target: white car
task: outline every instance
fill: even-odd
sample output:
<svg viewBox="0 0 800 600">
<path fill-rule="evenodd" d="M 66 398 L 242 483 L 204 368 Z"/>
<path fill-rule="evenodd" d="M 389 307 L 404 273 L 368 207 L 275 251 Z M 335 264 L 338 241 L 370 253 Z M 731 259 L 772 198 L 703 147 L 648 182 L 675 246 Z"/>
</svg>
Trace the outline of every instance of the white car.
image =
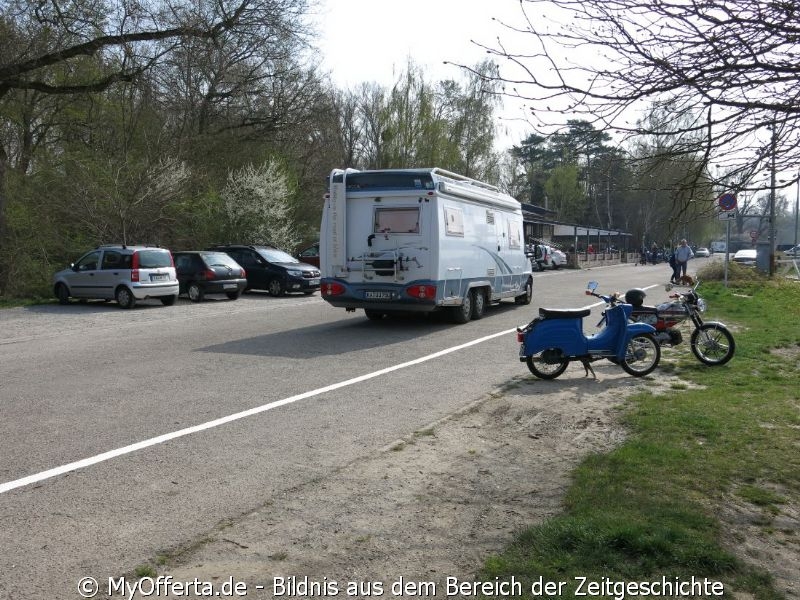
<svg viewBox="0 0 800 600">
<path fill-rule="evenodd" d="M 133 308 L 137 301 L 156 297 L 166 306 L 174 305 L 179 293 L 179 284 L 172 256 L 168 249 L 150 246 L 110 245 L 99 246 L 87 252 L 67 268 L 54 274 L 53 291 L 61 305 L 69 304 L 70 298 L 116 300 L 119 306 L 126 309 Z"/>
<path fill-rule="evenodd" d="M 800 258 L 800 245 L 798 245 L 784 251 L 784 255 L 789 258 Z"/>
<path fill-rule="evenodd" d="M 551 259 L 552 267 L 554 270 L 567 265 L 567 256 L 564 252 L 559 249 L 555 248 L 551 248 Z"/>
<path fill-rule="evenodd" d="M 709 257 L 710 253 L 709 249 L 704 247 L 700 247 L 694 252 L 694 256 L 697 257 Z"/>
<path fill-rule="evenodd" d="M 530 257 L 532 265 L 539 270 L 544 270 L 548 268 L 557 269 L 562 266 L 566 266 L 567 262 L 566 254 L 562 251 L 549 245 L 541 244 L 534 244 L 528 247 L 527 253 Z"/>
<path fill-rule="evenodd" d="M 741 249 L 735 253 L 732 259 L 733 261 L 746 266 L 753 266 L 756 264 L 757 254 L 757 249 Z"/>
</svg>

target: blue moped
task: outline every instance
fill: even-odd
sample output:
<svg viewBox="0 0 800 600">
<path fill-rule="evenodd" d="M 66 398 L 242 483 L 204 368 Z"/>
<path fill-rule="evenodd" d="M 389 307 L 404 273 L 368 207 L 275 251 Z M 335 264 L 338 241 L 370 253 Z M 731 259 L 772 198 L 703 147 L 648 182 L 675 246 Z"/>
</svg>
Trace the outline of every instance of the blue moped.
<svg viewBox="0 0 800 600">
<path fill-rule="evenodd" d="M 525 326 L 517 328 L 517 341 L 521 344 L 519 353 L 520 361 L 525 362 L 532 373 L 541 379 L 554 379 L 561 375 L 571 361 L 580 361 L 589 375 L 597 376 L 589 363 L 601 359 L 607 359 L 620 366 L 629 374 L 635 376 L 645 376 L 657 367 L 661 357 L 660 347 L 655 338 L 655 328 L 647 324 L 629 322 L 633 306 L 621 302 L 616 296 L 606 296 L 596 293 L 598 282 L 591 281 L 585 294 L 601 299 L 609 305 L 600 323 L 604 328 L 596 334 L 585 335 L 583 331 L 583 318 L 591 313 L 591 309 L 556 309 L 540 308 L 538 317 Z"/>
</svg>

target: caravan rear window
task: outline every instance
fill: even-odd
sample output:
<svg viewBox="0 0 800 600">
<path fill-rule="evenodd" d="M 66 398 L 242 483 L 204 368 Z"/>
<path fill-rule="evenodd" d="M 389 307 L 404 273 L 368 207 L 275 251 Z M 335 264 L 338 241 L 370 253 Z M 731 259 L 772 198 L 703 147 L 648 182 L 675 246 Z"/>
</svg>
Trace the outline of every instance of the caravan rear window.
<svg viewBox="0 0 800 600">
<path fill-rule="evenodd" d="M 405 208 L 375 208 L 374 233 L 419 233 L 419 214 L 420 212 L 418 207 L 409 207 Z"/>
<path fill-rule="evenodd" d="M 367 171 L 347 174 L 346 185 L 348 191 L 371 190 L 403 190 L 407 189 L 420 190 L 432 190 L 435 186 L 430 172 L 416 171 Z M 342 175 L 334 176 L 334 182 L 342 182 Z"/>
</svg>

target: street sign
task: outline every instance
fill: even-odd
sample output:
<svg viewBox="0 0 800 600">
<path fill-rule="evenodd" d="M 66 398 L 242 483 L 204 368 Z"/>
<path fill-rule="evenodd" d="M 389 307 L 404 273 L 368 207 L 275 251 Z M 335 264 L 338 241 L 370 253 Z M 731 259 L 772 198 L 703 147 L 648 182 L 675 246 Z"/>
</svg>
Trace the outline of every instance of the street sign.
<svg viewBox="0 0 800 600">
<path fill-rule="evenodd" d="M 725 211 L 718 213 L 718 219 L 722 221 L 732 221 L 736 219 L 737 213 L 734 209 L 729 211 Z"/>
<path fill-rule="evenodd" d="M 731 193 L 725 193 L 720 196 L 718 200 L 718 204 L 721 210 L 726 211 L 731 211 L 735 209 L 737 205 L 737 200 L 735 194 Z"/>
</svg>

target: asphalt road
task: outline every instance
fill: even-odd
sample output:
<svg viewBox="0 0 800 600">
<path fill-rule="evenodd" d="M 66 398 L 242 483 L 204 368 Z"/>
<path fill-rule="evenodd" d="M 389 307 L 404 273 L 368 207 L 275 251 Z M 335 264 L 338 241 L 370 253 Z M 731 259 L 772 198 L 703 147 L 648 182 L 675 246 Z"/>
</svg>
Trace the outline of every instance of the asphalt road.
<svg viewBox="0 0 800 600">
<path fill-rule="evenodd" d="M 533 318 L 538 306 L 570 308 L 591 304 L 583 292 L 589 279 L 599 280 L 601 291 L 662 284 L 669 279 L 669 267 L 621 265 L 587 270 L 534 273 L 534 302 L 526 308 L 505 302 L 489 310 L 484 318 L 461 326 L 422 317 L 371 322 L 359 311 L 353 315 L 326 305 L 319 296 L 274 298 L 250 293 L 236 301 L 214 300 L 195 305 L 181 299 L 173 308 L 146 302 L 129 311 L 102 302 L 0 310 L 0 599 L 74 598 L 79 578 L 119 576 L 163 553 L 195 542 L 214 527 L 288 494 L 298 485 L 319 478 L 457 410 L 527 370 L 518 360 L 513 328 Z M 660 288 L 652 290 L 652 300 L 659 301 L 667 296 Z M 578 368 L 563 377 L 583 376 Z M 85 460 L 87 465 L 73 470 L 74 463 Z"/>
</svg>

